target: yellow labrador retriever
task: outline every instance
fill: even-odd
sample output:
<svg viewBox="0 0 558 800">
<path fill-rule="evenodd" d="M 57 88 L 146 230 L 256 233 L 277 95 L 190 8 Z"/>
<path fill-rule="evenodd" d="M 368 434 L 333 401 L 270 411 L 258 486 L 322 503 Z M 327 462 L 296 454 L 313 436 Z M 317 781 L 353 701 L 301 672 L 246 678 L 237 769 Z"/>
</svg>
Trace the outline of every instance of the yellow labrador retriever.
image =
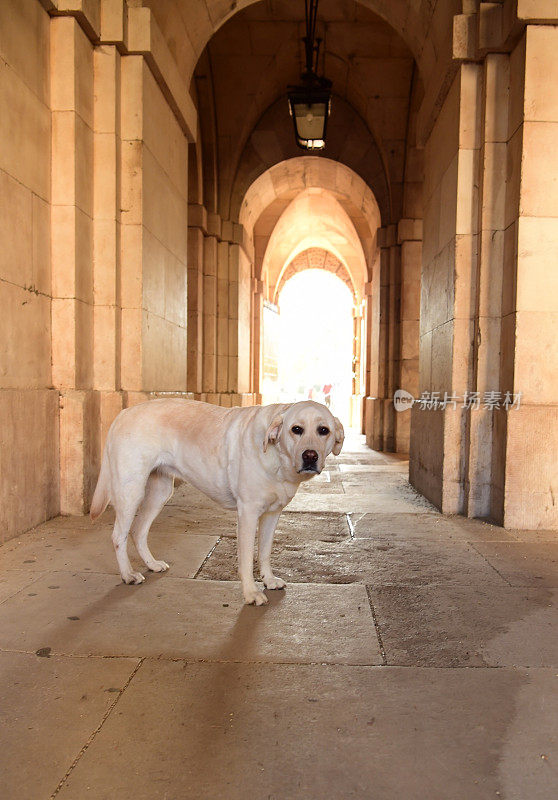
<svg viewBox="0 0 558 800">
<path fill-rule="evenodd" d="M 174 477 L 187 481 L 226 508 L 238 510 L 238 564 L 245 602 L 260 605 L 267 603 L 267 598 L 254 582 L 253 563 L 255 537 L 259 526 L 259 560 L 262 580 L 267 589 L 284 589 L 285 581 L 273 575 L 270 560 L 273 537 L 280 514 L 294 496 L 300 484 L 322 471 L 327 454 L 340 454 L 344 438 L 343 426 L 324 405 L 312 401 L 241 408 L 225 408 L 200 402 L 180 399 L 157 399 L 125 409 L 117 416 L 108 433 L 100 474 L 89 514 L 95 520 L 111 502 L 115 509 L 116 517 L 112 538 L 122 579 L 127 584 L 143 582 L 145 576 L 133 570 L 127 552 L 127 541 L 130 528 L 138 553 L 149 569 L 158 572 L 168 569 L 168 564 L 153 557 L 147 543 L 150 526 L 172 494 Z"/>
</svg>

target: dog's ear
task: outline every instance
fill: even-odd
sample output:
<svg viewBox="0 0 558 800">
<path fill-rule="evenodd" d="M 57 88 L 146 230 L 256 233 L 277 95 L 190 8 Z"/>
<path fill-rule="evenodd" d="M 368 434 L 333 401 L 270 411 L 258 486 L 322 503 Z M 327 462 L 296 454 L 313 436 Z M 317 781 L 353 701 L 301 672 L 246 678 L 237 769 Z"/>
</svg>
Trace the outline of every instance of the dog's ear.
<svg viewBox="0 0 558 800">
<path fill-rule="evenodd" d="M 341 451 L 343 445 L 344 439 L 344 429 L 342 424 L 336 416 L 334 419 L 335 435 L 335 442 L 331 452 L 335 455 L 339 455 Z"/>
<path fill-rule="evenodd" d="M 268 446 L 270 443 L 275 444 L 279 438 L 282 429 L 283 421 L 283 415 L 277 415 L 273 420 L 267 430 L 265 436 L 263 444 L 263 448 L 264 452 L 267 452 Z"/>
</svg>

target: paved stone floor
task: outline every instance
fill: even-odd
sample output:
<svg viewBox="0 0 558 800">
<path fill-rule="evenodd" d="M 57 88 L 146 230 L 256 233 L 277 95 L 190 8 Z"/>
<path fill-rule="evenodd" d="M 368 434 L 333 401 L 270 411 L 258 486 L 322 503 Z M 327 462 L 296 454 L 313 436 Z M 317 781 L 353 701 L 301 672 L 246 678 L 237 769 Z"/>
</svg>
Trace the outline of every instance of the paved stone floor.
<svg viewBox="0 0 558 800">
<path fill-rule="evenodd" d="M 441 517 L 406 481 L 408 463 L 397 456 L 373 453 L 355 436 L 338 459 L 329 459 L 327 470 L 302 489 L 280 521 L 274 549 L 276 573 L 290 581 L 285 592 L 269 592 L 270 605 L 260 608 L 243 606 L 235 569 L 234 514 L 221 510 L 189 487 L 181 486 L 154 525 L 150 541 L 155 555 L 171 562 L 170 572 L 148 575 L 142 586 L 124 586 L 119 580 L 110 540 L 111 512 L 94 525 L 86 518 L 58 518 L 0 547 L 0 796 L 2 800 L 91 799 L 319 800 L 354 798 L 385 800 L 555 800 L 558 796 L 558 536 L 549 532 L 515 532 L 459 518 Z"/>
</svg>

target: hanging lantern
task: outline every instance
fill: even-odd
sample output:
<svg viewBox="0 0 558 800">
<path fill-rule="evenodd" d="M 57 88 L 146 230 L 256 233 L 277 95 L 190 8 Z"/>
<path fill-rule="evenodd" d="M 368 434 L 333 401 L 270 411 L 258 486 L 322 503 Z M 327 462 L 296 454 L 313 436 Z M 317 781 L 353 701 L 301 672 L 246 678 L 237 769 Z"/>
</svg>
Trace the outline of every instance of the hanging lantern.
<svg viewBox="0 0 558 800">
<path fill-rule="evenodd" d="M 331 106 L 331 81 L 316 74 L 319 52 L 321 41 L 315 39 L 318 0 L 305 0 L 306 34 L 303 40 L 305 45 L 306 61 L 306 69 L 301 78 L 301 86 L 289 86 L 288 97 L 289 111 L 293 120 L 296 142 L 299 147 L 306 150 L 319 150 L 325 147 L 327 123 Z"/>
<path fill-rule="evenodd" d="M 289 109 L 293 122 L 296 142 L 299 147 L 308 150 L 316 150 L 325 148 L 327 124 L 331 103 L 331 95 L 329 89 L 314 88 L 301 86 L 292 88 L 288 95 Z"/>
</svg>

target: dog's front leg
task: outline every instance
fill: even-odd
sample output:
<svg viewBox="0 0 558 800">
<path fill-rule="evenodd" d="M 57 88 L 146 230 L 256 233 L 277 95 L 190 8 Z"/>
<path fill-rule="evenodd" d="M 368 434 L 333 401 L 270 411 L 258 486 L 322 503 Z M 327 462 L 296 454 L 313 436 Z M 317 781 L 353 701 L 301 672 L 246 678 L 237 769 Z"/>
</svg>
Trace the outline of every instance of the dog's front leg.
<svg viewBox="0 0 558 800">
<path fill-rule="evenodd" d="M 273 575 L 270 561 L 273 539 L 275 531 L 281 512 L 282 511 L 265 513 L 261 518 L 259 529 L 259 540 L 258 549 L 260 572 L 266 588 L 271 589 L 281 589 L 285 588 L 286 584 L 284 580 Z"/>
<path fill-rule="evenodd" d="M 238 565 L 244 598 L 247 604 L 263 605 L 267 603 L 268 599 L 264 593 L 259 590 L 254 580 L 253 570 L 255 537 L 261 510 L 259 506 L 246 504 L 238 504 L 238 533 L 237 537 L 238 553 Z"/>
</svg>

